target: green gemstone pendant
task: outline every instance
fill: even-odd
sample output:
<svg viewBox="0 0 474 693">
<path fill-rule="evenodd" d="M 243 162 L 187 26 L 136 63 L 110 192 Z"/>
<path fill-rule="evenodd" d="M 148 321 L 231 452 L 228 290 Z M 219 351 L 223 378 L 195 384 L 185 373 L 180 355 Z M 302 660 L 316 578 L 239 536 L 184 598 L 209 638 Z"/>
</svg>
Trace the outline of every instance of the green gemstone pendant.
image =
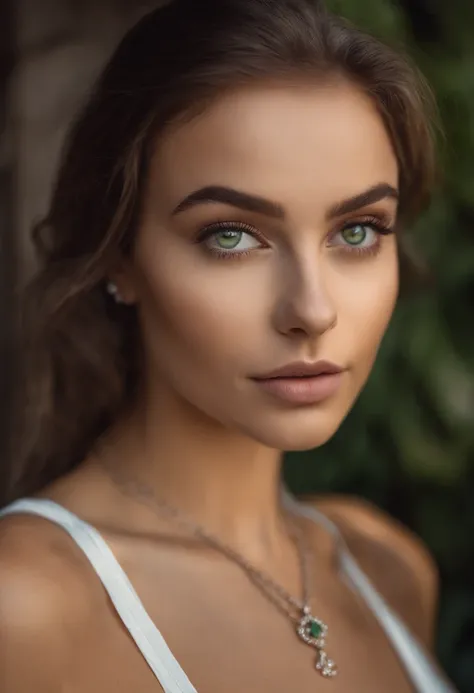
<svg viewBox="0 0 474 693">
<path fill-rule="evenodd" d="M 326 624 L 317 618 L 313 617 L 308 606 L 304 606 L 302 617 L 298 623 L 297 628 L 297 632 L 301 639 L 308 644 L 316 648 L 318 654 L 315 665 L 316 670 L 324 677 L 328 678 L 336 676 L 338 671 L 335 662 L 329 658 L 325 650 L 325 639 L 327 634 L 328 628 Z"/>
</svg>

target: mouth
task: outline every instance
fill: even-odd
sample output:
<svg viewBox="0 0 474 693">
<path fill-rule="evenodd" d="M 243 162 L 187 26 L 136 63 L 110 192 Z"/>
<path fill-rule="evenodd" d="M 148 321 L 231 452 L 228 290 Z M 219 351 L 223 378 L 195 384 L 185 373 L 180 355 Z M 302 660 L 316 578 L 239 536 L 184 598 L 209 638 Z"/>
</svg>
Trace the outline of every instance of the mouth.
<svg viewBox="0 0 474 693">
<path fill-rule="evenodd" d="M 336 394 L 340 386 L 345 369 L 335 364 L 325 361 L 320 361 L 313 363 L 301 362 L 289 364 L 262 376 L 251 378 L 261 389 L 272 396 L 289 403 L 298 404 L 315 404 L 326 400 Z"/>
</svg>

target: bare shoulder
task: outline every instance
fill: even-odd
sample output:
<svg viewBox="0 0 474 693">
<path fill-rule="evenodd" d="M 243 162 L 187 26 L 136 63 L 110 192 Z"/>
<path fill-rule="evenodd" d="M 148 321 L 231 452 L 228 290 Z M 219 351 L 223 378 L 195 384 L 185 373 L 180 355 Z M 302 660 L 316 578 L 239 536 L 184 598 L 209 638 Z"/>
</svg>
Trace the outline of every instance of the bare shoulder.
<svg viewBox="0 0 474 693">
<path fill-rule="evenodd" d="M 438 593 L 438 571 L 436 563 L 421 539 L 397 520 L 370 502 L 356 497 L 344 496 L 313 497 L 303 498 L 305 502 L 315 505 L 337 524 L 346 540 L 349 547 L 359 564 L 385 599 L 400 615 L 411 629 L 428 647 L 432 647 L 436 615 Z"/>
<path fill-rule="evenodd" d="M 0 522 L 0 668 L 2 672 L 2 691 L 19 693 L 23 691 L 59 691 L 67 661 L 69 644 L 74 636 L 92 617 L 94 605 L 94 588 L 87 571 L 87 566 L 78 554 L 75 547 L 64 531 L 43 519 L 25 515 L 5 517 Z"/>
</svg>

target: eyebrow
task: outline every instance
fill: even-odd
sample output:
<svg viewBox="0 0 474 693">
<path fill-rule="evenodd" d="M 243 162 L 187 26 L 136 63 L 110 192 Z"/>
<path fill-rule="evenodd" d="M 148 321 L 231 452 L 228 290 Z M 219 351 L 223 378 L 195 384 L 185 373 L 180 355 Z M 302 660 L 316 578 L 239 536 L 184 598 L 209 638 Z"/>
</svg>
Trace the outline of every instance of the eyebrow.
<svg viewBox="0 0 474 693">
<path fill-rule="evenodd" d="M 222 186 L 207 186 L 193 192 L 183 199 L 174 209 L 172 213 L 173 216 L 200 204 L 211 203 L 219 203 L 235 207 L 246 211 L 255 212 L 279 220 L 284 220 L 286 216 L 284 207 L 273 201 L 228 187 Z M 354 196 L 337 203 L 330 208 L 327 214 L 328 220 L 357 210 L 363 207 L 388 198 L 399 200 L 399 193 L 397 189 L 386 183 L 380 183 Z"/>
<path fill-rule="evenodd" d="M 399 200 L 399 193 L 396 188 L 386 183 L 380 183 L 354 196 L 344 200 L 336 204 L 330 208 L 327 214 L 327 218 L 330 219 L 352 212 L 385 199 Z"/>
<path fill-rule="evenodd" d="M 246 211 L 255 212 L 277 219 L 285 219 L 285 211 L 282 205 L 258 196 L 236 190 L 232 188 L 219 186 L 208 186 L 195 191 L 182 200 L 173 211 L 174 215 L 189 209 L 199 204 L 216 202 L 236 207 Z"/>
</svg>

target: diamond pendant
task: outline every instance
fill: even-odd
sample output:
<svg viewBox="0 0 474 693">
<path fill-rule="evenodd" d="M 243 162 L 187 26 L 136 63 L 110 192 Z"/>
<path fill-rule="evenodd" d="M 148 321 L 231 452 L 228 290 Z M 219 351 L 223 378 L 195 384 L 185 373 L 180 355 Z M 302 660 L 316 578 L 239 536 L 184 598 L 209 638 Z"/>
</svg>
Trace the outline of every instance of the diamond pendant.
<svg viewBox="0 0 474 693">
<path fill-rule="evenodd" d="M 328 678 L 336 676 L 338 672 L 337 666 L 334 661 L 330 659 L 325 651 L 325 639 L 328 629 L 327 625 L 320 620 L 312 616 L 309 606 L 303 607 L 303 614 L 297 626 L 297 632 L 300 638 L 309 645 L 315 647 L 318 652 L 315 665 L 316 670 L 324 677 Z"/>
</svg>

